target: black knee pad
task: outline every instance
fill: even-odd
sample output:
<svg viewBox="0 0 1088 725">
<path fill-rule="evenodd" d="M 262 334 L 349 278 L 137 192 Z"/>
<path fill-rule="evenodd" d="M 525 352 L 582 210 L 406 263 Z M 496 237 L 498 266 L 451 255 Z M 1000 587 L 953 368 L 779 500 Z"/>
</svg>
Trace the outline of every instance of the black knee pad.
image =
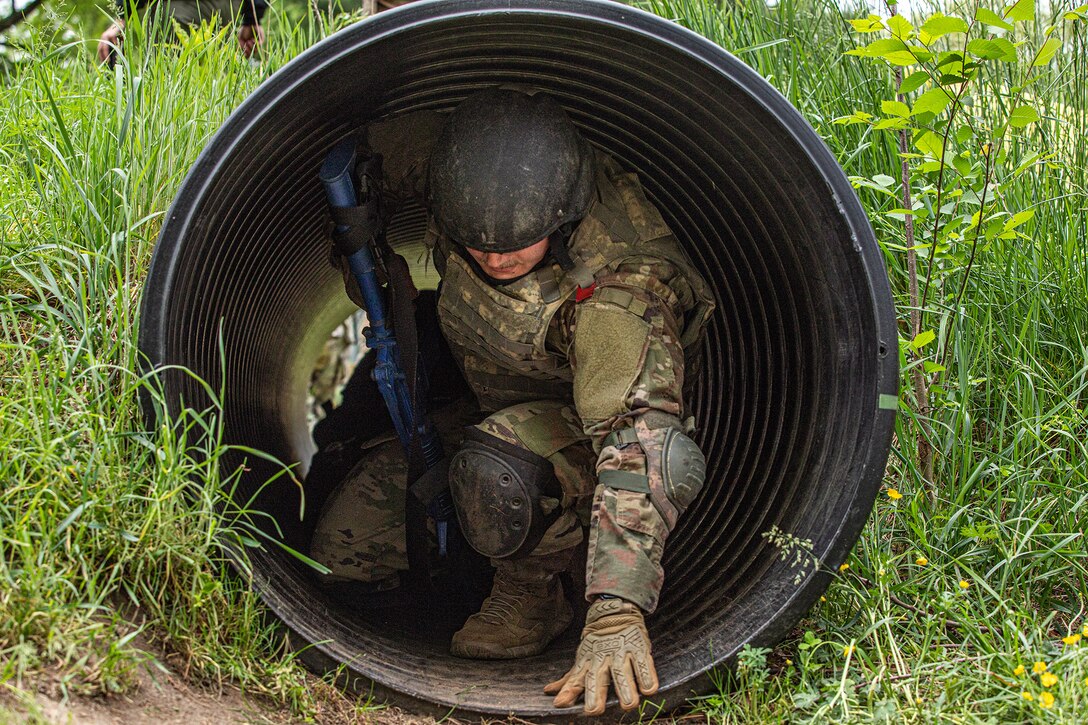
<svg viewBox="0 0 1088 725">
<path fill-rule="evenodd" d="M 459 523 L 466 540 L 478 552 L 491 558 L 517 558 L 526 555 L 535 548 L 548 528 L 559 516 L 559 507 L 546 516 L 541 507 L 541 496 L 558 498 L 561 494 L 552 464 L 545 458 L 473 427 L 467 430 L 461 449 L 452 457 L 450 469 L 450 484 Z"/>
</svg>

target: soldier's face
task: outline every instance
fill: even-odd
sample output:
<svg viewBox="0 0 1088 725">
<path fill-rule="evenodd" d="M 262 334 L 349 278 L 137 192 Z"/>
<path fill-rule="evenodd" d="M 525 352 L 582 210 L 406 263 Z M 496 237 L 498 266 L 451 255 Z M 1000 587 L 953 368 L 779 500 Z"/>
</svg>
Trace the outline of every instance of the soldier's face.
<svg viewBox="0 0 1088 725">
<path fill-rule="evenodd" d="M 514 279 L 528 273 L 544 258 L 548 250 L 548 239 L 546 238 L 525 248 L 511 252 L 499 253 L 481 251 L 466 247 L 468 252 L 486 274 L 491 278 L 501 280 Z"/>
</svg>

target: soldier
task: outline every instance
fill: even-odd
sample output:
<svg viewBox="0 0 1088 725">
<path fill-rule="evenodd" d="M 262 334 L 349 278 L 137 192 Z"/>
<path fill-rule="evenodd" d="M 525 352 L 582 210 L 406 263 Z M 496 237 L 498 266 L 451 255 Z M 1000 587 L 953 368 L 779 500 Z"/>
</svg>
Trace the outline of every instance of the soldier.
<svg viewBox="0 0 1088 725">
<path fill-rule="evenodd" d="M 682 391 L 704 326 L 714 307 L 711 293 L 633 174 L 624 173 L 612 158 L 591 148 L 556 101 L 543 94 L 498 87 L 471 95 L 448 117 L 426 111 L 370 125 L 367 144 L 385 157 L 386 198 L 394 204 L 412 197 L 424 202 L 430 214 L 429 242 L 442 280 L 437 307 L 442 332 L 486 419 L 470 429 L 450 463 L 450 484 L 461 529 L 472 547 L 490 558 L 496 571 L 490 597 L 452 638 L 451 653 L 463 657 L 497 659 L 537 655 L 572 622 L 573 613 L 557 574 L 569 570 L 588 533 L 585 594 L 589 607 L 574 665 L 563 678 L 544 687 L 559 708 L 573 705 L 584 694 L 586 714 L 603 713 L 610 680 L 625 710 L 659 687 L 644 617 L 656 608 L 664 579 L 661 563 L 664 541 L 703 484 L 706 462 L 691 437 L 694 420 L 687 418 Z M 357 479 L 382 505 L 360 508 L 351 481 L 331 500 L 314 540 L 313 555 L 324 562 L 351 561 L 338 575 L 389 587 L 389 572 L 405 566 L 403 535 L 389 536 L 404 516 L 387 502 L 403 498 L 403 491 L 368 474 Z M 331 534 L 348 519 L 356 522 L 350 544 Z M 372 547 L 365 531 L 379 532 Z M 355 294 L 353 279 L 345 277 L 350 294 Z"/>
<path fill-rule="evenodd" d="M 195 26 L 214 17 L 224 20 L 236 16 L 238 23 L 237 40 L 239 48 L 246 58 L 250 58 L 256 48 L 265 43 L 265 32 L 261 22 L 268 6 L 267 0 L 172 0 L 168 3 L 157 3 L 152 0 L 116 0 L 118 18 L 101 34 L 97 47 L 98 61 L 112 63 L 113 53 L 122 46 L 125 24 L 125 18 L 133 12 L 146 11 L 158 22 L 173 20 L 184 26 Z"/>
</svg>

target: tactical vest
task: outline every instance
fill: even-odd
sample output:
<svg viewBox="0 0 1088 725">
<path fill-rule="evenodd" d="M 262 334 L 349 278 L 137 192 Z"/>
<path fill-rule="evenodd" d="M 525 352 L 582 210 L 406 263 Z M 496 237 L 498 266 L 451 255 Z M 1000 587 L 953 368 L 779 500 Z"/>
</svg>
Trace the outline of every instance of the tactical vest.
<svg viewBox="0 0 1088 725">
<path fill-rule="evenodd" d="M 693 349 L 715 305 L 709 287 L 691 264 L 656 208 L 647 200 L 635 174 L 623 174 L 609 157 L 597 154 L 596 194 L 586 215 L 569 240 L 569 251 L 575 267 L 565 272 L 556 262 L 509 284 L 495 287 L 482 280 L 447 240 L 439 239 L 435 257 L 442 279 L 438 308 L 441 328 L 467 380 L 485 411 L 496 411 L 515 404 L 539 400 L 557 400 L 573 403 L 573 372 L 564 352 L 545 349 L 550 323 L 562 306 L 574 300 L 579 288 L 589 290 L 597 279 L 614 270 L 625 259 L 637 256 L 659 258 L 676 266 L 692 288 L 695 302 L 685 312 L 681 341 L 687 357 Z"/>
</svg>

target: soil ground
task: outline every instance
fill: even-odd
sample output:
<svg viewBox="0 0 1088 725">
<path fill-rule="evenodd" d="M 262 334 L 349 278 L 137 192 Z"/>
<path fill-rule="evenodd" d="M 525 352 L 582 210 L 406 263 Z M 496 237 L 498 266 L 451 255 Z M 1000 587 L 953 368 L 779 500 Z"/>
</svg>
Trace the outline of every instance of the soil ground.
<svg viewBox="0 0 1088 725">
<path fill-rule="evenodd" d="M 246 693 L 231 685 L 213 689 L 193 685 L 169 665 L 170 658 L 140 637 L 132 643 L 148 654 L 148 660 L 133 673 L 135 684 L 124 694 L 87 696 L 71 693 L 65 694 L 58 680 L 45 677 L 25 682 L 18 688 L 9 683 L 0 683 L 0 725 L 31 723 L 38 725 L 128 725 L 136 723 L 150 723 L 154 725 L 284 725 L 303 721 L 293 716 L 280 705 L 263 696 Z M 331 725 L 343 723 L 364 723 L 376 725 L 436 725 L 433 718 L 406 713 L 396 708 L 384 708 L 360 714 L 352 699 L 314 677 L 313 688 L 322 692 L 314 722 Z"/>
<path fill-rule="evenodd" d="M 191 686 L 175 674 L 156 673 L 153 679 L 146 670 L 140 677 L 140 685 L 135 691 L 124 695 L 87 697 L 76 695 L 66 698 L 48 686 L 41 686 L 34 690 L 9 690 L 0 692 L 0 724 L 29 723 L 55 725 L 128 725 L 134 723 L 153 723 L 157 725 L 235 725 L 242 724 L 283 725 L 302 721 L 283 712 L 273 703 L 261 697 L 250 697 L 233 687 L 224 688 L 221 692 L 212 692 Z M 377 725 L 435 725 L 435 719 L 411 714 L 392 708 L 357 715 L 347 697 L 340 702 L 329 700 L 315 721 L 319 723 L 365 723 Z"/>
</svg>

